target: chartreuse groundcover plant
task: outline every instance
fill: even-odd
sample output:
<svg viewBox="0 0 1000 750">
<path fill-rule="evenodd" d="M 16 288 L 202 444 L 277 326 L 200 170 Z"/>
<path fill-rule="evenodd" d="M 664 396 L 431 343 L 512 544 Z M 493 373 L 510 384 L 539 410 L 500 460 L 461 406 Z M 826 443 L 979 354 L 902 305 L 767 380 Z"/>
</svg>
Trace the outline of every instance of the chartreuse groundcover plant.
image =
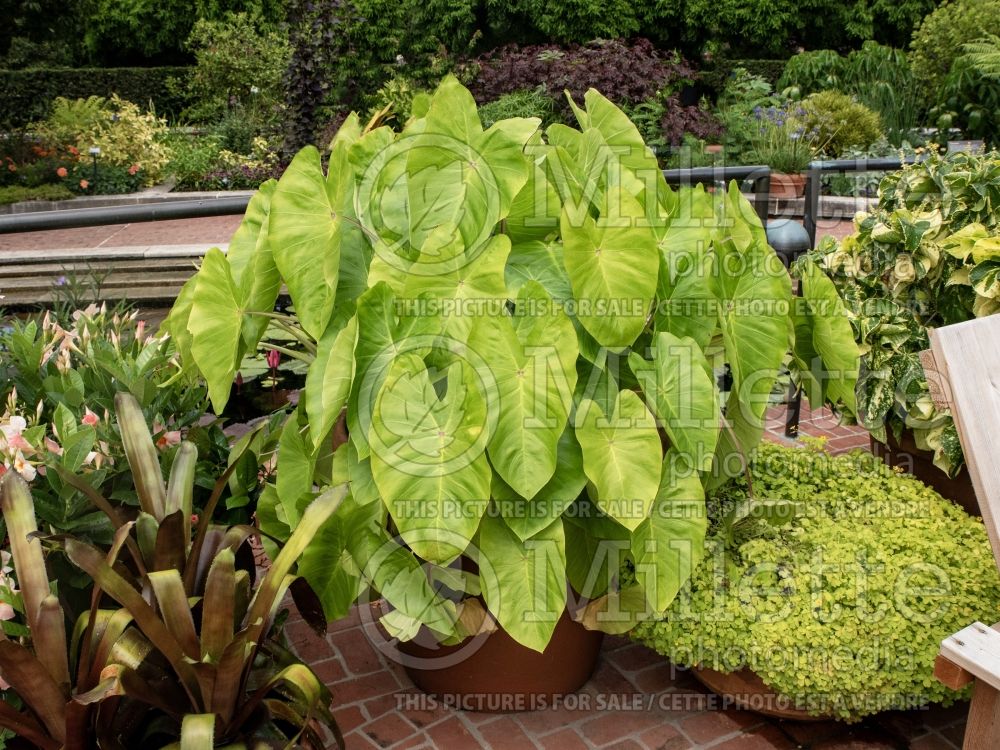
<svg viewBox="0 0 1000 750">
<path fill-rule="evenodd" d="M 266 574 L 258 580 L 247 540 L 257 532 L 251 525 L 220 526 L 204 522 L 192 529 L 192 502 L 198 452 L 193 443 L 181 442 L 167 481 L 137 400 L 127 393 L 116 398 L 118 422 L 141 510 L 131 518 L 78 477 L 95 508 L 106 515 L 115 529 L 112 544 L 100 548 L 73 536 L 40 534 L 29 488 L 19 473 L 11 471 L 0 478 L 0 500 L 21 595 L 17 603 L 22 638 L 0 636 L 0 673 L 11 688 L 0 702 L 0 726 L 42 749 L 155 747 L 175 749 L 329 747 L 323 728 L 331 730 L 340 748 L 344 744 L 329 712 L 331 696 L 313 672 L 282 646 L 277 636 L 281 600 L 291 590 L 306 617 L 321 609 L 293 568 L 304 548 L 341 503 L 346 492 L 342 486 L 323 493 L 305 508 L 296 528 Z M 91 600 L 77 612 L 67 608 L 59 583 L 46 568 L 52 549 L 58 549 L 92 581 Z M 228 471 L 216 480 L 206 518 L 227 489 Z"/>
<path fill-rule="evenodd" d="M 752 464 L 753 496 L 787 504 L 784 515 L 741 511 L 753 501 L 748 483 L 740 479 L 712 497 L 706 558 L 663 617 L 639 624 L 629 636 L 654 648 L 674 664 L 699 666 L 727 672 L 749 667 L 771 688 L 800 709 L 853 721 L 882 710 L 915 708 L 934 702 L 950 703 L 961 696 L 932 677 L 941 640 L 974 621 L 993 622 L 1000 616 L 1000 583 L 983 523 L 915 479 L 888 467 L 867 452 L 831 458 L 818 444 L 802 449 L 762 444 Z M 735 515 L 743 520 L 726 524 Z"/>
<path fill-rule="evenodd" d="M 927 330 L 1000 312 L 1000 154 L 993 152 L 982 155 L 963 153 L 935 156 L 884 177 L 879 187 L 879 202 L 873 211 L 855 217 L 856 232 L 838 243 L 829 237 L 811 255 L 807 262 L 818 264 L 834 283 L 849 310 L 855 337 L 862 353 L 862 376 L 857 383 L 857 419 L 878 439 L 885 442 L 890 429 L 898 440 L 904 428 L 912 430 L 918 447 L 934 452 L 934 464 L 952 476 L 964 465 L 956 428 L 948 411 L 934 407 L 918 353 L 929 348 Z"/>
<path fill-rule="evenodd" d="M 762 414 L 794 337 L 800 344 L 797 360 L 813 351 L 841 348 L 848 366 L 833 376 L 815 379 L 813 393 L 851 408 L 856 362 L 849 326 L 829 281 L 816 273 L 803 303 L 793 307 L 790 281 L 756 217 L 734 185 L 727 191 L 671 190 L 632 122 L 595 90 L 573 107 L 579 128 L 556 124 L 542 131 L 536 118 L 506 118 L 483 130 L 472 96 L 452 77 L 439 86 L 424 116 L 410 119 L 400 133 L 348 119 L 332 143 L 328 168 L 313 147 L 299 152 L 280 181 L 261 186 L 226 254 L 210 250 L 198 274 L 185 285 L 166 323 L 187 367 L 205 377 L 215 409 L 223 409 L 242 356 L 255 349 L 269 324 L 297 337 L 310 366 L 302 399 L 281 433 L 275 482 L 262 493 L 257 512 L 263 531 L 279 540 L 298 527 L 303 509 L 326 486 L 348 481 L 351 492 L 305 553 L 300 571 L 318 591 L 330 618 L 343 615 L 361 591 L 374 590 L 393 606 L 383 623 L 399 639 L 413 638 L 423 625 L 445 643 L 499 623 L 521 644 L 540 651 L 547 643 L 572 591 L 590 602 L 580 616 L 589 626 L 619 631 L 667 607 L 701 555 L 706 525 L 704 491 L 739 473 L 762 433 Z M 288 286 L 294 313 L 273 313 L 280 285 Z M 626 559 L 636 567 L 636 581 L 625 586 L 616 575 Z M 716 376 L 728 363 L 733 389 L 720 394 Z M 334 449 L 333 435 L 343 412 L 349 439 Z"/>
</svg>

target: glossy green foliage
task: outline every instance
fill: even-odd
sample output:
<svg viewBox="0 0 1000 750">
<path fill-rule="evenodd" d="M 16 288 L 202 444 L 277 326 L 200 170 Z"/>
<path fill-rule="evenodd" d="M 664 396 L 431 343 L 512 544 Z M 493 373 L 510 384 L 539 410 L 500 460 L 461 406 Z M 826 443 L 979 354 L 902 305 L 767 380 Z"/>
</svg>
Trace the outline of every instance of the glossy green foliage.
<svg viewBox="0 0 1000 750">
<path fill-rule="evenodd" d="M 271 195 L 264 252 L 273 256 L 296 313 L 275 318 L 314 349 L 303 400 L 279 441 L 277 483 L 263 495 L 258 512 L 264 531 L 282 539 L 294 528 L 300 509 L 322 486 L 349 481 L 352 497 L 337 514 L 344 533 L 334 533 L 305 574 L 321 594 L 329 617 L 341 616 L 350 604 L 332 580 L 379 591 L 394 608 L 384 623 L 397 636 L 411 639 L 422 623 L 444 641 L 458 640 L 495 619 L 522 644 L 542 650 L 566 601 L 566 584 L 603 596 L 587 616 L 606 629 L 621 630 L 669 603 L 700 551 L 704 525 L 703 483 L 720 484 L 741 469 L 760 437 L 770 389 L 790 345 L 790 281 L 750 206 L 738 191 L 670 190 L 632 121 L 594 89 L 572 105 L 580 127 L 554 125 L 542 132 L 538 118 L 510 118 L 484 129 L 470 93 L 450 77 L 434 93 L 426 114 L 410 119 L 401 132 L 349 120 L 334 142 L 327 173 L 314 150 L 301 151 Z M 228 341 L 215 340 L 215 329 L 241 319 L 244 333 L 252 319 L 216 263 L 207 261 L 192 284 L 195 307 L 202 296 L 229 304 L 208 323 L 176 306 L 171 329 L 193 339 L 186 364 L 224 392 L 232 348 L 248 338 L 230 330 Z M 614 545 L 649 574 L 626 592 L 631 610 L 603 611 L 618 598 L 617 563 L 588 571 Z M 488 613 L 469 603 L 470 587 L 455 581 L 455 568 L 474 563 Z M 735 385 L 723 407 L 715 378 L 725 362 L 733 370 Z M 807 318 L 803 329 L 810 338 L 819 319 Z"/>
</svg>

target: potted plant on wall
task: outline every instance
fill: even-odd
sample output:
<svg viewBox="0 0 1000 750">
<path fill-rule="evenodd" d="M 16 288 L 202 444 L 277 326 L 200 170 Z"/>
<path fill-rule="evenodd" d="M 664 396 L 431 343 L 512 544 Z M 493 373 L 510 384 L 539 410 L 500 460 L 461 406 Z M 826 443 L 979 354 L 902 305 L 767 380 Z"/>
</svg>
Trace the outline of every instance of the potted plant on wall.
<svg viewBox="0 0 1000 750">
<path fill-rule="evenodd" d="M 750 128 L 750 140 L 751 158 L 754 163 L 766 164 L 772 169 L 770 194 L 772 198 L 785 199 L 802 197 L 806 182 L 805 172 L 819 150 L 815 140 L 816 133 L 808 131 L 799 119 L 805 112 L 799 105 L 788 104 L 756 108 L 753 113 L 756 127 Z"/>
<path fill-rule="evenodd" d="M 301 400 L 281 434 L 275 481 L 257 503 L 261 528 L 278 539 L 294 530 L 303 506 L 325 486 L 347 480 L 351 493 L 314 543 L 314 563 L 301 570 L 320 595 L 330 618 L 344 615 L 362 591 L 375 591 L 387 604 L 380 623 L 396 642 L 416 641 L 408 662 L 418 683 L 437 689 L 427 675 L 442 663 L 426 657 L 429 643 L 449 666 L 461 660 L 466 678 L 451 673 L 451 692 L 485 692 L 467 679 L 477 656 L 504 660 L 488 691 L 549 694 L 575 690 L 592 670 L 599 639 L 581 637 L 580 626 L 618 632 L 667 607 L 702 552 L 705 529 L 704 489 L 739 473 L 761 434 L 769 393 L 795 333 L 813 350 L 831 346 L 830 330 L 851 336 L 842 311 L 824 304 L 792 306 L 790 282 L 757 217 L 735 187 L 712 195 L 699 188 L 672 192 L 631 121 L 595 90 L 575 110 L 580 128 L 554 125 L 541 133 L 538 119 L 510 118 L 483 130 L 471 95 L 452 77 L 440 85 L 427 109 L 398 132 L 349 119 L 333 141 L 327 172 L 316 148 L 300 151 L 280 181 L 259 191 L 227 255 L 212 249 L 197 275 L 185 285 L 167 322 L 189 367 L 205 376 L 216 410 L 224 407 L 238 363 L 257 343 L 269 319 L 301 340 L 310 367 Z M 590 649 L 571 658 L 582 666 L 572 674 L 554 656 L 566 638 Z M 855 373 L 842 371 L 820 385 L 822 397 L 851 391 Z M 287 286 L 294 314 L 271 313 L 281 283 Z M 714 374 L 728 362 L 734 387 L 720 394 Z M 334 442 L 343 413 L 349 437 Z M 492 645 L 504 640 L 509 649 L 499 657 Z M 618 576 L 627 560 L 635 575 Z"/>
</svg>

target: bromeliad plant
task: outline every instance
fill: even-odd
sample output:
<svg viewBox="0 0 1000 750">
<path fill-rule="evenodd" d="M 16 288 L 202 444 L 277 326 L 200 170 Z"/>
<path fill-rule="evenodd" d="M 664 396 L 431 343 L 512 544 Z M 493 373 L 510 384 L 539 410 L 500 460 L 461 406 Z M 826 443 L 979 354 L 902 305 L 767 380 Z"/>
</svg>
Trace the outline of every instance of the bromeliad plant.
<svg viewBox="0 0 1000 750">
<path fill-rule="evenodd" d="M 964 463 L 957 433 L 949 413 L 934 406 L 918 354 L 929 347 L 927 329 L 1000 312 L 1000 156 L 995 152 L 982 156 L 959 153 L 932 157 L 884 177 L 879 188 L 880 200 L 874 211 L 856 218 L 856 233 L 838 243 L 829 238 L 811 254 L 837 286 L 849 309 L 856 339 L 862 351 L 863 376 L 857 385 L 858 419 L 876 438 L 884 442 L 890 429 L 898 440 L 904 427 L 912 430 L 918 446 L 934 452 L 934 464 L 954 476 Z"/>
<path fill-rule="evenodd" d="M 807 350 L 853 345 L 844 312 L 815 299 L 793 307 L 789 277 L 767 242 L 761 223 L 733 184 L 729 191 L 671 190 L 635 127 L 620 110 L 593 89 L 575 111 L 579 129 L 556 124 L 540 132 L 538 119 L 507 119 L 483 129 L 470 93 L 451 77 L 437 89 L 426 115 L 409 121 L 401 133 L 349 119 L 333 141 L 327 172 L 316 149 L 301 150 L 279 182 L 266 184 L 255 196 L 226 256 L 214 249 L 182 292 L 167 322 L 187 367 L 204 375 L 216 410 L 224 408 L 238 364 L 271 324 L 298 337 L 310 366 L 302 398 L 280 437 L 276 482 L 262 495 L 257 514 L 263 529 L 279 539 L 297 527 L 302 510 L 321 487 L 348 480 L 352 492 L 299 568 L 320 594 L 329 617 L 342 616 L 361 590 L 376 590 L 394 607 L 383 623 L 399 638 L 411 638 L 424 626 L 447 642 L 484 627 L 484 609 L 521 644 L 543 650 L 567 604 L 568 587 L 591 602 L 582 616 L 590 626 L 619 631 L 668 605 L 700 555 L 705 531 L 704 490 L 738 474 L 763 432 L 762 416 L 794 332 Z M 821 398 L 852 393 L 854 361 L 845 371 L 816 382 Z M 272 313 L 282 283 L 290 293 L 295 315 Z M 627 558 L 637 570 L 635 583 L 622 584 L 616 573 Z M 722 395 L 715 376 L 728 363 L 734 387 Z"/>
<path fill-rule="evenodd" d="M 335 511 L 346 491 L 342 488 L 327 491 L 304 509 L 299 525 L 262 579 L 257 581 L 247 541 L 256 531 L 250 526 L 223 527 L 201 522 L 193 535 L 191 509 L 198 450 L 189 442 L 182 443 L 165 484 L 158 455 L 136 399 L 124 394 L 118 398 L 118 421 L 142 509 L 135 521 L 125 522 L 109 502 L 78 477 L 72 480 L 115 527 L 114 540 L 107 550 L 68 536 L 40 536 L 27 483 L 13 471 L 0 479 L 0 503 L 7 525 L 26 632 L 23 638 L 0 637 L 0 674 L 19 700 L 0 700 L 0 724 L 40 748 L 202 748 L 329 747 L 322 730 L 326 726 L 343 745 L 329 711 L 330 695 L 316 676 L 277 640 L 276 622 L 283 596 L 290 590 L 305 605 L 315 598 L 292 571 L 304 548 Z M 43 545 L 59 548 L 93 583 L 91 602 L 80 614 L 66 611 L 47 569 Z M 210 504 L 217 502 L 227 487 L 229 472 L 217 480 Z M 299 607 L 306 617 L 319 606 Z M 76 625 L 67 633 L 66 619 Z"/>
</svg>

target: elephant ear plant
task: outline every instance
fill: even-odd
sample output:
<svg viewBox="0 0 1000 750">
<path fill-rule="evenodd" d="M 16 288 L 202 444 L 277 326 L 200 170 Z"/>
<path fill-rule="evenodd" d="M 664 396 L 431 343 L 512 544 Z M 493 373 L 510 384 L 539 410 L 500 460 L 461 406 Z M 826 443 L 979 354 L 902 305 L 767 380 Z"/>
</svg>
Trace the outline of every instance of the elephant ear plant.
<svg viewBox="0 0 1000 750">
<path fill-rule="evenodd" d="M 247 526 L 221 527 L 203 523 L 192 536 L 191 507 L 197 452 L 192 443 L 182 443 L 165 484 L 154 445 L 135 397 L 121 394 L 117 400 L 118 422 L 142 511 L 128 522 L 80 476 L 72 480 L 108 517 L 115 529 L 114 542 L 105 550 L 67 536 L 43 537 L 38 532 L 28 485 L 13 471 L 0 478 L 0 504 L 9 534 L 15 573 L 21 589 L 27 637 L 17 640 L 0 636 L 0 672 L 20 701 L 0 701 L 0 724 L 39 748 L 199 748 L 330 747 L 324 726 L 343 744 L 329 711 L 330 695 L 316 676 L 275 639 L 275 622 L 283 595 L 291 588 L 301 601 L 307 595 L 292 569 L 302 551 L 343 500 L 345 488 L 327 490 L 304 510 L 296 529 L 264 577 L 258 581 L 245 543 L 256 530 Z M 77 616 L 64 610 L 46 570 L 44 546 L 55 546 L 94 581 L 90 607 Z M 228 483 L 225 475 L 217 483 L 210 503 L 217 502 Z M 306 614 L 320 609 L 301 607 Z"/>
<path fill-rule="evenodd" d="M 498 623 L 523 645 L 542 651 L 573 592 L 570 609 L 589 626 L 617 632 L 667 607 L 701 555 L 705 526 L 704 490 L 742 472 L 746 457 L 760 439 L 769 395 L 794 337 L 834 332 L 853 346 L 843 311 L 806 303 L 793 310 L 790 278 L 769 246 L 760 222 L 737 190 L 668 189 L 654 157 L 627 116 L 594 90 L 575 108 L 579 129 L 555 124 L 542 133 L 537 119 L 509 118 L 483 130 L 472 97 L 453 77 L 439 86 L 426 113 L 397 133 L 386 127 L 365 129 L 351 116 L 332 142 L 327 169 L 315 148 L 301 150 L 280 180 L 257 193 L 227 255 L 213 249 L 183 290 L 166 324 L 184 353 L 184 365 L 205 376 L 216 410 L 224 407 L 241 356 L 256 347 L 269 323 L 300 339 L 310 366 L 303 396 L 280 437 L 275 484 L 265 491 L 257 511 L 263 529 L 279 539 L 298 527 L 303 507 L 326 486 L 348 481 L 351 493 L 305 554 L 300 570 L 318 592 L 330 617 L 342 616 L 360 591 L 376 591 L 392 606 L 383 623 L 397 638 L 413 638 L 423 625 L 446 643 Z M 282 283 L 291 297 L 293 314 L 271 312 Z M 721 394 L 716 377 L 729 365 L 733 388 Z M 826 379 L 843 385 L 857 376 L 850 368 Z M 347 440 L 332 440 L 345 413 Z"/>
</svg>

